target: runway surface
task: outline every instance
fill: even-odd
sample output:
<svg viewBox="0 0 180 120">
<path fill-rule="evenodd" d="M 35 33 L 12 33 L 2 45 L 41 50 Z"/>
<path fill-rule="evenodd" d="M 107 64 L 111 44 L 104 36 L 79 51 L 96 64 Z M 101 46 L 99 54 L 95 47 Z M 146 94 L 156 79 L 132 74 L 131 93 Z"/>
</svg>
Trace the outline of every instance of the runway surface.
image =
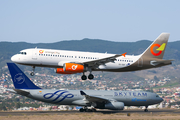
<svg viewBox="0 0 180 120">
<path fill-rule="evenodd" d="M 97 110 L 96 114 L 114 114 L 118 113 L 127 114 L 127 113 L 134 114 L 145 114 L 143 115 L 148 114 L 146 115 L 151 114 L 169 114 L 173 115 L 173 114 L 175 115 L 176 114 L 180 115 L 180 110 L 178 109 L 149 109 L 149 111 L 148 112 L 144 112 L 143 109 L 136 109 L 132 110 L 133 109 L 129 110 L 118 111 L 102 110 Z M 56 115 L 69 114 L 73 115 L 71 114 L 91 114 L 94 112 L 87 112 L 71 111 L 11 111 L 9 112 L 0 112 L 0 116 L 17 116 L 32 115 Z"/>
</svg>

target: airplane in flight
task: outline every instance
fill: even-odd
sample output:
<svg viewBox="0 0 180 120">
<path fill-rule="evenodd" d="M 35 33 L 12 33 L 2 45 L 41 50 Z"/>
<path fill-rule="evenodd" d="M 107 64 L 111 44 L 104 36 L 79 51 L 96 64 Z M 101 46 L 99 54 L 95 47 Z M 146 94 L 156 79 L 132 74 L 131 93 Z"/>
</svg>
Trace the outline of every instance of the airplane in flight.
<svg viewBox="0 0 180 120">
<path fill-rule="evenodd" d="M 96 90 L 64 90 L 60 89 L 56 90 L 48 89 L 42 89 L 34 84 L 19 68 L 15 63 L 7 63 L 9 71 L 10 71 L 11 77 L 15 88 L 13 89 L 7 89 L 7 91 L 25 96 L 29 98 L 49 103 L 60 105 L 75 105 L 84 107 L 78 111 L 83 112 L 96 111 L 96 108 L 101 109 L 122 110 L 124 109 L 124 106 L 144 106 L 147 108 L 143 111 L 147 112 L 149 110 L 147 109 L 149 105 L 157 104 L 163 101 L 163 99 L 156 94 L 154 93 L 143 91 L 116 91 Z M 88 109 L 89 106 L 92 109 Z"/>
<path fill-rule="evenodd" d="M 34 71 L 36 66 L 41 67 L 52 67 L 56 69 L 56 73 L 63 74 L 70 74 L 83 73 L 81 79 L 86 81 L 87 77 L 84 72 L 90 72 L 88 76 L 90 80 L 94 78 L 92 71 L 100 71 L 119 72 L 123 72 L 134 71 L 153 68 L 159 67 L 172 64 L 171 60 L 164 60 L 163 58 L 169 37 L 170 33 L 161 33 L 157 39 L 141 54 L 136 56 L 134 55 L 126 55 L 126 53 L 122 54 L 112 54 L 102 53 L 86 52 L 72 51 L 62 50 L 44 49 L 34 48 L 22 50 L 21 49 L 20 54 L 16 54 L 11 57 L 12 61 L 19 64 L 32 66 L 33 70 L 30 74 L 33 76 L 34 75 Z"/>
</svg>

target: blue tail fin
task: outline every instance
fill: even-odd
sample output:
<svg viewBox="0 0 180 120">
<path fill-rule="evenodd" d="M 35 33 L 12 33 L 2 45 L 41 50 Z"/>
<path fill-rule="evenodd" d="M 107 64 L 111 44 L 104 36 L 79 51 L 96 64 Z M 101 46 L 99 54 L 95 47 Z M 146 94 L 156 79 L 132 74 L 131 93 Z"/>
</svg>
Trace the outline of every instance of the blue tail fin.
<svg viewBox="0 0 180 120">
<path fill-rule="evenodd" d="M 40 88 L 33 83 L 20 69 L 15 63 L 7 63 L 11 76 L 12 80 L 13 80 L 14 86 L 16 89 L 42 89 Z"/>
</svg>

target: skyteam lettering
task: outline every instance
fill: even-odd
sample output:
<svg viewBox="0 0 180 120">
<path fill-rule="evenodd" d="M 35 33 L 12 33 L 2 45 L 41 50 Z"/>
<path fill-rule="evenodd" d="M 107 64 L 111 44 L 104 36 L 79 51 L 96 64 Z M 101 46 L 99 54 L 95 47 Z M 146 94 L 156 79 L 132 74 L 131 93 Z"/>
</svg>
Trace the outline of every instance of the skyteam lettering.
<svg viewBox="0 0 180 120">
<path fill-rule="evenodd" d="M 69 93 L 68 91 L 63 90 L 59 90 L 53 93 L 50 93 L 44 94 L 43 98 L 44 97 L 46 99 L 51 99 L 52 97 L 52 102 L 57 102 L 55 103 L 59 102 L 62 102 L 64 99 L 69 98 L 73 98 L 74 96 L 74 95 Z"/>
<path fill-rule="evenodd" d="M 147 93 L 139 92 L 114 92 L 114 96 L 128 96 L 141 97 L 147 97 Z"/>
</svg>

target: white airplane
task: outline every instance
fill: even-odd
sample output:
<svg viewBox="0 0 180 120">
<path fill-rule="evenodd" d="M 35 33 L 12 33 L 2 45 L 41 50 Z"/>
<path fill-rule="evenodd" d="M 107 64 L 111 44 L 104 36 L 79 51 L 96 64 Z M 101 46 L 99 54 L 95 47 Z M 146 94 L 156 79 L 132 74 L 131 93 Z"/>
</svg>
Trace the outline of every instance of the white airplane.
<svg viewBox="0 0 180 120">
<path fill-rule="evenodd" d="M 63 50 L 43 49 L 35 48 L 27 49 L 20 51 L 20 54 L 17 54 L 11 57 L 11 60 L 16 63 L 24 65 L 28 65 L 33 67 L 33 72 L 32 70 L 31 75 L 34 75 L 34 71 L 36 66 L 43 67 L 51 67 L 56 68 L 56 73 L 63 74 L 68 74 L 83 73 L 82 77 L 82 81 L 87 79 L 85 72 L 89 71 L 88 79 L 93 79 L 94 77 L 92 73 L 92 71 L 100 71 L 121 72 L 134 71 L 146 69 L 159 67 L 172 64 L 171 60 L 164 60 L 163 58 L 165 50 L 169 37 L 170 33 L 163 33 L 141 54 L 136 56 L 132 55 L 126 55 L 126 53 L 122 54 L 113 54 L 101 53 L 87 52 L 71 51 Z"/>
</svg>

